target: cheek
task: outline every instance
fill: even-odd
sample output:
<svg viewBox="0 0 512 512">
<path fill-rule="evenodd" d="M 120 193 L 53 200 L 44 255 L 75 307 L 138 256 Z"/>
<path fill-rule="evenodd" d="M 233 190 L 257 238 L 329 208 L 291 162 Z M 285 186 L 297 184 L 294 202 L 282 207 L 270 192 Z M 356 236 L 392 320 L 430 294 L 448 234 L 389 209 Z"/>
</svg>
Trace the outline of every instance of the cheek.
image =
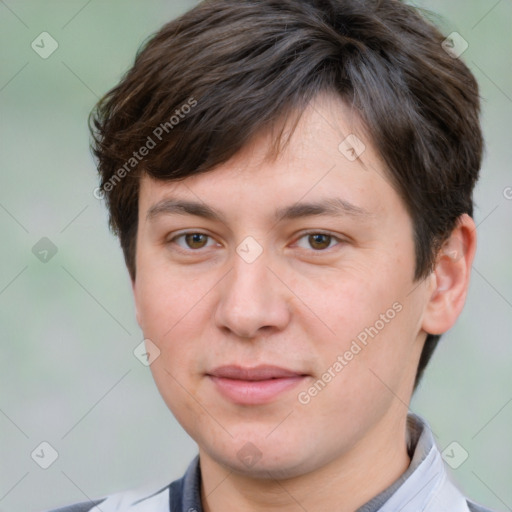
<svg viewBox="0 0 512 512">
<path fill-rule="evenodd" d="M 370 396 L 380 388 L 385 388 L 379 377 L 391 386 L 399 382 L 411 366 L 416 355 L 413 345 L 417 335 L 421 304 L 409 295 L 411 284 L 404 273 L 395 265 L 386 269 L 385 264 L 372 270 L 368 268 L 363 272 L 356 266 L 317 280 L 297 278 L 295 283 L 300 297 L 304 297 L 301 312 L 297 317 L 303 331 L 307 332 L 317 356 L 317 376 L 329 371 L 337 377 L 325 375 L 325 379 L 337 382 L 331 387 L 343 390 L 351 389 L 359 396 L 358 387 L 364 386 Z"/>
<path fill-rule="evenodd" d="M 396 396 L 406 398 L 402 384 L 406 376 L 415 368 L 414 359 L 407 336 L 412 335 L 412 329 L 405 309 L 384 307 L 382 311 L 389 323 L 372 314 L 366 316 L 344 315 L 344 325 L 338 324 L 338 334 L 334 342 L 315 347 L 319 349 L 317 370 L 314 381 L 310 382 L 308 387 L 300 390 L 304 393 L 299 397 L 303 409 L 339 425 L 335 435 L 350 437 L 354 432 L 358 432 L 361 426 L 377 421 L 394 402 L 399 408 L 403 403 Z"/>
<path fill-rule="evenodd" d="M 174 271 L 161 255 L 155 255 L 142 253 L 138 261 L 137 273 L 136 296 L 137 308 L 144 333 L 150 337 L 153 336 L 157 340 L 164 338 L 170 334 L 180 322 L 193 312 L 194 306 L 198 304 L 205 292 L 205 286 L 199 285 L 200 281 L 194 280 L 184 268 L 179 272 Z"/>
<path fill-rule="evenodd" d="M 189 398 L 197 394 L 198 377 L 201 364 L 201 355 L 198 351 L 198 344 L 204 331 L 204 326 L 209 316 L 207 302 L 204 298 L 206 290 L 193 290 L 185 280 L 166 277 L 155 271 L 150 278 L 144 280 L 140 289 L 141 293 L 139 307 L 144 337 L 152 340 L 160 351 L 158 358 L 151 364 L 150 369 L 160 394 L 171 411 L 180 423 L 189 421 L 190 414 L 200 416 L 201 410 L 195 410 L 194 402 Z"/>
<path fill-rule="evenodd" d="M 354 339 L 360 334 L 364 337 L 365 328 L 373 326 L 375 322 L 379 320 L 379 315 L 386 312 L 400 296 L 402 292 L 397 280 L 388 279 L 381 273 L 372 273 L 369 269 L 351 268 L 345 269 L 313 277 L 304 277 L 296 276 L 293 288 L 299 300 L 297 303 L 303 312 L 301 316 L 304 321 L 308 319 L 307 325 L 308 329 L 325 334 L 330 341 L 326 340 L 327 344 L 331 344 L 333 340 L 339 340 L 336 349 L 342 349 L 347 341 Z M 395 311 L 391 310 L 389 316 L 394 315 Z"/>
<path fill-rule="evenodd" d="M 382 413 L 393 401 L 398 406 L 407 402 L 410 384 L 416 371 L 421 345 L 418 341 L 418 309 L 416 304 L 406 301 L 384 301 L 381 308 L 375 310 L 373 315 L 365 318 L 364 323 L 351 330 L 353 334 L 339 343 L 337 353 L 331 355 L 330 361 L 342 355 L 343 370 L 332 391 L 343 397 L 343 406 L 348 402 L 347 409 L 353 406 L 354 410 L 366 411 L 370 414 L 375 414 L 375 407 L 380 407 Z M 388 299 L 393 300 L 396 295 L 391 295 Z"/>
<path fill-rule="evenodd" d="M 202 339 L 206 338 L 212 324 L 212 289 L 219 280 L 213 276 L 206 276 L 196 279 L 184 270 L 179 273 L 171 272 L 163 266 L 159 268 L 152 265 L 149 272 L 141 271 L 137 285 L 137 307 L 144 336 L 152 341 L 160 349 L 160 355 L 153 372 L 158 380 L 167 379 L 165 370 L 182 382 L 187 381 L 204 366 L 203 355 L 200 347 Z M 166 385 L 172 385 L 171 381 Z"/>
</svg>

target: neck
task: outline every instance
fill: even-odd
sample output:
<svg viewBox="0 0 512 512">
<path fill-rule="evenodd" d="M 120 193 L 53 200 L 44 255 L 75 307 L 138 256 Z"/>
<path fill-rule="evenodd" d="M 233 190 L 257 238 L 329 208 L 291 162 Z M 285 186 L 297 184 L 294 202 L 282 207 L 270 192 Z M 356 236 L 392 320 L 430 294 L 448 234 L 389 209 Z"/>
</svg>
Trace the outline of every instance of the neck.
<svg viewBox="0 0 512 512">
<path fill-rule="evenodd" d="M 284 512 L 336 510 L 338 512 L 353 512 L 394 483 L 407 469 L 410 463 L 406 443 L 406 416 L 400 419 L 399 425 L 395 424 L 384 430 L 380 423 L 349 451 L 325 465 L 311 472 L 297 477 L 280 480 L 272 478 L 270 474 L 268 479 L 257 479 L 235 473 L 220 465 L 200 449 L 200 455 L 202 480 L 201 493 L 204 512 L 222 512 L 226 510 L 243 510 L 249 512 L 270 512 L 274 510 Z"/>
</svg>

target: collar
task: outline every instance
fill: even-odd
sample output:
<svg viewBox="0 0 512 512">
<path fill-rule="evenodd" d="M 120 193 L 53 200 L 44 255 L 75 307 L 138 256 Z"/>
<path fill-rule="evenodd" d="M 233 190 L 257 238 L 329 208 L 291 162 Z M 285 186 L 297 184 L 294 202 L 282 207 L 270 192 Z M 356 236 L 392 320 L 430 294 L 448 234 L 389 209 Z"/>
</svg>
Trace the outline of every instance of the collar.
<svg viewBox="0 0 512 512">
<path fill-rule="evenodd" d="M 426 421 L 417 415 L 410 413 L 407 417 L 407 443 L 409 454 L 412 453 L 411 464 L 404 474 L 388 488 L 358 510 L 357 512 L 394 512 L 398 511 L 407 512 L 437 512 L 441 510 L 450 510 L 450 512 L 469 512 L 467 501 L 449 479 L 442 457 L 435 443 L 432 431 Z"/>
<path fill-rule="evenodd" d="M 358 512 L 437 512 L 441 511 L 460 512 L 471 512 L 466 500 L 457 488 L 450 482 L 440 453 L 435 443 L 431 429 L 422 418 L 414 414 L 409 414 L 407 418 L 407 440 L 409 453 L 412 454 L 411 463 L 406 472 L 387 489 L 358 509 Z M 199 454 L 191 462 L 183 477 L 162 489 L 151 494 L 138 492 L 125 492 L 110 496 L 100 504 L 101 509 L 92 509 L 104 512 L 203 512 L 201 501 L 201 476 Z"/>
<path fill-rule="evenodd" d="M 435 443 L 432 432 L 426 421 L 417 415 L 410 413 L 407 417 L 407 439 L 408 451 L 412 456 L 410 466 L 403 475 L 389 487 L 367 503 L 359 508 L 357 512 L 394 512 L 398 511 L 435 512 L 445 509 L 451 512 L 469 512 L 466 500 L 449 480 L 441 455 Z M 183 507 L 175 510 L 180 512 L 202 512 L 200 493 L 201 478 L 199 456 L 197 456 L 190 465 L 183 479 Z M 171 512 L 175 511 L 171 505 Z"/>
</svg>

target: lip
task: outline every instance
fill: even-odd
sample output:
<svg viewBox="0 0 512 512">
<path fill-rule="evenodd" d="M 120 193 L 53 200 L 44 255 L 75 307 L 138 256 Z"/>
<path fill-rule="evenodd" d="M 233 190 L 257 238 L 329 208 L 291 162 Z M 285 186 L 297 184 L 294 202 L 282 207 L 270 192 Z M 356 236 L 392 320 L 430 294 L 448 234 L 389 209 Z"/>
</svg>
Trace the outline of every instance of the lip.
<svg viewBox="0 0 512 512">
<path fill-rule="evenodd" d="M 255 405 L 268 403 L 274 400 L 279 395 L 295 387 L 308 376 L 303 373 L 271 365 L 260 365 L 252 368 L 233 365 L 220 366 L 206 375 L 212 381 L 219 392 L 225 397 L 236 404 L 245 405 Z"/>
</svg>

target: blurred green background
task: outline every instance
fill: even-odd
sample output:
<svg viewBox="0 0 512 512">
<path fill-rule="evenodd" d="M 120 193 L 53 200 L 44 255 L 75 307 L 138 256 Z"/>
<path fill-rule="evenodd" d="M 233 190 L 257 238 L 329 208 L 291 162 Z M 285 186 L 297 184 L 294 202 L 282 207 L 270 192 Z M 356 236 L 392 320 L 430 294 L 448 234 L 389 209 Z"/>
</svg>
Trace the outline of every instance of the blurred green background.
<svg viewBox="0 0 512 512">
<path fill-rule="evenodd" d="M 180 476 L 198 449 L 168 412 L 154 385 L 149 371 L 131 353 L 143 338 L 135 320 L 130 285 L 117 240 L 108 232 L 105 206 L 92 195 L 98 181 L 88 146 L 87 115 L 97 99 L 115 84 L 130 65 L 140 44 L 164 23 L 196 4 L 192 0 L 154 1 L 115 0 L 0 0 L 0 141 L 1 147 L 0 230 L 2 237 L 0 288 L 0 512 L 30 512 L 92 498 L 151 482 L 163 485 Z M 410 409 L 428 418 L 442 450 L 456 440 L 470 456 L 451 474 L 468 496 L 498 510 L 512 510 L 512 374 L 512 199 L 512 190 L 510 122 L 512 114 L 512 0 L 426 0 L 415 3 L 439 14 L 435 19 L 446 34 L 456 31 L 470 44 L 463 57 L 480 81 L 487 151 L 475 199 L 479 244 L 467 305 L 457 325 L 444 337 Z M 49 442 L 59 455 L 47 470 L 36 464 L 41 442 Z M 56 45 L 57 49 L 45 59 L 40 56 Z"/>
</svg>

